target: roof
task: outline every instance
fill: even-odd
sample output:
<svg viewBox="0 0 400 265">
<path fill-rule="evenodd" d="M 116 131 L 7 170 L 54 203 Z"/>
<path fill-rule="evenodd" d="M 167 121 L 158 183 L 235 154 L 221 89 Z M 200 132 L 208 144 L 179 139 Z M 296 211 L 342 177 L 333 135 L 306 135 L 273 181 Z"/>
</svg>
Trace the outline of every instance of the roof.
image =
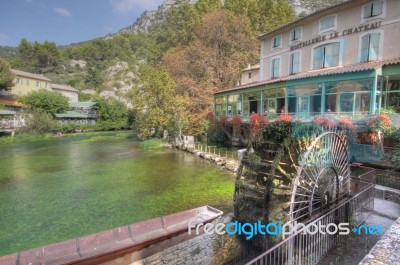
<svg viewBox="0 0 400 265">
<path fill-rule="evenodd" d="M 80 113 L 76 111 L 67 111 L 63 113 L 57 113 L 55 114 L 56 118 L 77 118 L 86 119 L 88 116 L 84 114 Z"/>
<path fill-rule="evenodd" d="M 248 67 L 242 70 L 242 72 L 247 71 L 253 70 L 260 69 L 260 65 L 258 64 L 256 65 L 248 65 Z"/>
<path fill-rule="evenodd" d="M 231 88 L 214 93 L 214 94 L 218 94 L 226 92 L 239 90 L 254 87 L 286 81 L 323 76 L 340 74 L 372 70 L 388 65 L 400 64 L 400 57 L 395 58 L 384 60 L 380 60 L 360 63 L 358 64 L 319 69 L 299 73 L 294 75 L 290 75 L 270 80 L 261 81 L 250 83 L 244 85 Z"/>
<path fill-rule="evenodd" d="M 4 105 L 11 106 L 20 107 L 24 105 L 22 103 L 17 101 L 15 97 L 11 95 L 0 95 L 0 105 Z"/>
<path fill-rule="evenodd" d="M 72 108 L 89 108 L 95 106 L 99 105 L 98 104 L 97 102 L 88 101 L 86 102 L 69 102 L 69 107 Z"/>
<path fill-rule="evenodd" d="M 276 29 L 272 31 L 264 33 L 258 36 L 259 41 L 268 37 L 272 37 L 278 34 L 286 31 L 298 26 L 302 25 L 306 23 L 311 22 L 330 14 L 339 10 L 345 9 L 354 6 L 367 2 L 371 1 L 369 0 L 349 0 L 338 4 L 319 11 L 313 13 L 307 16 L 298 19 L 294 21 Z"/>
<path fill-rule="evenodd" d="M 17 113 L 15 111 L 5 110 L 0 110 L 0 115 L 5 115 L 3 116 L 10 115 L 14 115 Z"/>
<path fill-rule="evenodd" d="M 14 75 L 19 76 L 26 77 L 34 79 L 46 81 L 51 82 L 51 80 L 42 75 L 38 74 L 31 73 L 18 70 L 14 69 L 11 69 L 11 71 Z"/>
<path fill-rule="evenodd" d="M 51 88 L 54 90 L 61 90 L 75 92 L 79 92 L 78 90 L 72 87 L 67 85 L 57 84 L 51 84 Z"/>
</svg>

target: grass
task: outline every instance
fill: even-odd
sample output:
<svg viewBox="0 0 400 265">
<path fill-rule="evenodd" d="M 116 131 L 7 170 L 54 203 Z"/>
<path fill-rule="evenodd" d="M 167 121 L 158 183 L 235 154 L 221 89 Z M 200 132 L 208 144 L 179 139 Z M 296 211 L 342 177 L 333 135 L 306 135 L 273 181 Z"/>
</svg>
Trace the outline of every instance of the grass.
<svg viewBox="0 0 400 265">
<path fill-rule="evenodd" d="M 133 133 L 129 131 L 121 131 L 117 132 L 86 132 L 77 134 L 77 133 L 66 134 L 62 137 L 80 137 L 82 136 L 90 138 L 79 141 L 75 143 L 82 143 L 99 141 L 112 140 L 118 140 L 129 139 L 134 137 Z M 58 139 L 51 134 L 32 134 L 24 133 L 22 134 L 17 134 L 14 136 L 6 136 L 0 137 L 0 144 L 16 144 L 30 142 L 46 141 L 51 140 Z"/>
<path fill-rule="evenodd" d="M 152 150 L 162 148 L 162 145 L 166 142 L 160 139 L 153 138 L 153 139 L 146 140 L 139 143 L 140 148 L 144 149 L 145 150 Z"/>
<path fill-rule="evenodd" d="M 0 144 L 12 144 L 28 142 L 34 142 L 38 141 L 51 140 L 55 138 L 51 135 L 53 134 L 27 134 L 23 133 L 25 134 L 16 134 L 13 138 L 12 136 L 8 136 L 0 137 Z"/>
</svg>

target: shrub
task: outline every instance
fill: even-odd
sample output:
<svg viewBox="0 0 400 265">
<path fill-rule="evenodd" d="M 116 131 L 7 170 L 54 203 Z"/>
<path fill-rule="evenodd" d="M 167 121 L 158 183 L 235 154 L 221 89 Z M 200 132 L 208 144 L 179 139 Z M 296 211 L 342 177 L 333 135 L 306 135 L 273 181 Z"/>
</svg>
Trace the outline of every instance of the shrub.
<svg viewBox="0 0 400 265">
<path fill-rule="evenodd" d="M 378 114 L 370 116 L 367 120 L 366 122 L 367 126 L 371 128 L 372 129 L 385 129 L 391 126 L 391 122 L 390 118 L 387 114 L 381 113 L 383 114 Z"/>
<path fill-rule="evenodd" d="M 268 123 L 268 120 L 263 116 L 259 114 L 252 114 L 250 117 L 249 123 L 250 135 L 253 140 L 259 133 L 263 127 L 264 125 Z"/>
<path fill-rule="evenodd" d="M 26 133 L 42 134 L 49 133 L 53 133 L 57 131 L 58 126 L 55 120 L 54 121 L 52 115 L 47 113 L 43 111 L 34 111 L 29 115 L 27 115 L 26 126 L 22 127 L 19 132 Z"/>
<path fill-rule="evenodd" d="M 279 114 L 278 121 L 281 122 L 291 122 L 292 120 L 292 116 L 288 114 L 281 114 L 280 116 Z"/>
<path fill-rule="evenodd" d="M 355 124 L 354 123 L 351 119 L 352 118 L 346 117 L 341 117 L 338 121 L 338 125 L 339 125 L 341 129 L 347 130 L 353 132 L 357 131 L 359 127 Z"/>
<path fill-rule="evenodd" d="M 233 116 L 230 122 L 230 123 L 234 129 L 238 132 L 242 131 L 241 130 L 242 124 L 242 119 L 240 115 L 236 115 L 234 116 Z"/>
<path fill-rule="evenodd" d="M 335 126 L 335 121 L 328 117 L 324 116 L 316 116 L 312 118 L 312 123 L 319 125 L 323 127 L 332 128 Z"/>
<path fill-rule="evenodd" d="M 163 141 L 160 139 L 153 138 L 153 139 L 146 140 L 139 143 L 139 145 L 142 149 L 149 150 L 158 149 L 162 147 Z"/>
</svg>

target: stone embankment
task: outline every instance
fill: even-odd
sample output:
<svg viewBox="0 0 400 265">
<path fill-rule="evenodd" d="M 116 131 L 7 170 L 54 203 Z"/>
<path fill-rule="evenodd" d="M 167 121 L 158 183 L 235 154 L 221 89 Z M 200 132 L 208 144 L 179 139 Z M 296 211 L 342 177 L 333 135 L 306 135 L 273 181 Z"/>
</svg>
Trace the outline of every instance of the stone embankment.
<svg viewBox="0 0 400 265">
<path fill-rule="evenodd" d="M 202 158 L 222 167 L 223 168 L 235 173 L 238 169 L 240 162 L 237 160 L 220 156 L 215 154 L 210 153 L 199 150 L 197 150 L 192 146 L 186 146 L 182 144 L 174 145 L 177 149 L 185 151 Z"/>
</svg>

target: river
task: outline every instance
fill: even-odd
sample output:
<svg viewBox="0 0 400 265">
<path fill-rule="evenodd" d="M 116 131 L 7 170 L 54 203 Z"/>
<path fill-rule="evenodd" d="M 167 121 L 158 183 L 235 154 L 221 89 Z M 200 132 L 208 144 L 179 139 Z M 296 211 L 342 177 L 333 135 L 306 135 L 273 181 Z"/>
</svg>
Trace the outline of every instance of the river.
<svg viewBox="0 0 400 265">
<path fill-rule="evenodd" d="M 110 229 L 116 227 L 204 205 L 210 205 L 226 212 L 231 211 L 234 186 L 234 176 L 218 167 L 191 154 L 173 149 L 162 149 L 155 151 L 147 151 L 140 149 L 136 141 L 125 139 L 88 142 L 86 137 L 73 137 L 49 141 L 4 145 L 0 147 L 0 255 L 4 255 Z"/>
</svg>

